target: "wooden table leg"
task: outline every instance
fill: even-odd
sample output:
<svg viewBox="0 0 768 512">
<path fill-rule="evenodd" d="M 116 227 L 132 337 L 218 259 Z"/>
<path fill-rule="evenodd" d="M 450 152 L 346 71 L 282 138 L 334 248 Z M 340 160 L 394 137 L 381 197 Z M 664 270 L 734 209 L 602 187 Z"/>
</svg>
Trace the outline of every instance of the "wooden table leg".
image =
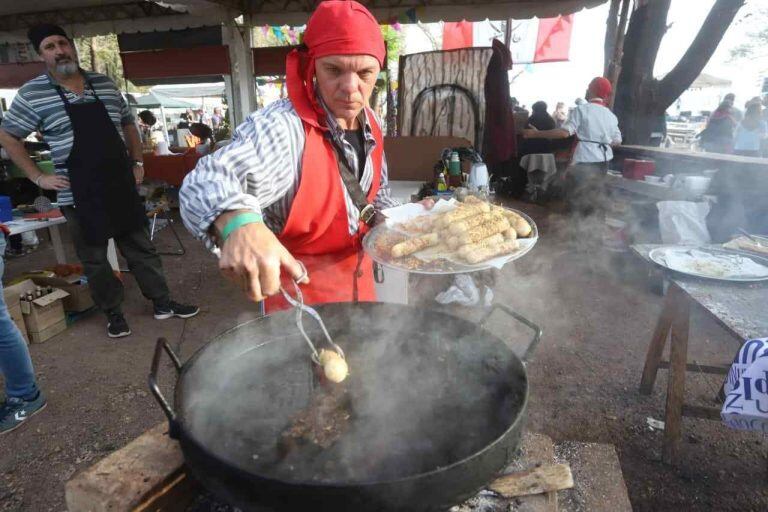
<svg viewBox="0 0 768 512">
<path fill-rule="evenodd" d="M 639 390 L 641 394 L 648 395 L 652 393 L 661 359 L 672 322 L 674 311 L 674 302 L 676 293 L 682 293 L 674 286 L 667 295 L 664 301 L 647 353 Z"/>
<path fill-rule="evenodd" d="M 63 246 L 60 232 L 59 225 L 51 225 L 48 229 L 54 251 L 55 256 L 57 263 L 62 264 L 66 264 L 66 258 Z"/>
<path fill-rule="evenodd" d="M 662 448 L 662 461 L 671 464 L 675 462 L 677 458 L 681 433 L 687 359 L 687 351 L 689 331 L 690 303 L 685 293 L 674 285 L 670 290 L 670 294 L 674 293 L 674 315 L 672 321 L 671 332 L 670 363 L 665 413 L 665 427 Z"/>
</svg>

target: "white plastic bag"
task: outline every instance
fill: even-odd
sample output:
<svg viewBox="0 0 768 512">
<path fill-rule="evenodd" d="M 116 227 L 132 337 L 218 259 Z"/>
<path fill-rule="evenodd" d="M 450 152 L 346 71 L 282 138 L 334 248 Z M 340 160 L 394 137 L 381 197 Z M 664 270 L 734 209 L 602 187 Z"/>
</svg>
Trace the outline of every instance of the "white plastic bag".
<svg viewBox="0 0 768 512">
<path fill-rule="evenodd" d="M 438 294 L 434 299 L 441 304 L 449 304 L 455 302 L 461 305 L 468 306 L 476 305 L 480 299 L 480 293 L 472 278 L 466 274 L 460 274 L 456 276 L 453 284 L 446 290 Z"/>
<path fill-rule="evenodd" d="M 36 231 L 29 231 L 21 233 L 22 241 L 23 246 L 35 246 L 39 245 L 39 240 L 35 232 Z"/>
<path fill-rule="evenodd" d="M 706 223 L 706 218 L 710 210 L 710 204 L 706 202 L 672 201 L 663 201 L 656 204 L 659 210 L 659 220 L 662 242 L 666 244 L 691 245 L 701 245 L 711 243 L 711 238 Z"/>
</svg>

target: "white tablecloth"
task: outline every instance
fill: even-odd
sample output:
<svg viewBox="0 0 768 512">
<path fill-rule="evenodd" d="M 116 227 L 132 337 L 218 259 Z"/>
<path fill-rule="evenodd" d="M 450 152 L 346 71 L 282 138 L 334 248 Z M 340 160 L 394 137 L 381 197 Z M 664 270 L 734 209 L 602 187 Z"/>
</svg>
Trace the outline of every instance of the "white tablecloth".
<svg viewBox="0 0 768 512">
<path fill-rule="evenodd" d="M 542 154 L 530 154 L 523 156 L 520 162 L 520 166 L 525 169 L 528 176 L 528 181 L 527 192 L 532 192 L 537 188 L 542 191 L 546 189 L 555 177 L 557 170 L 554 154 L 550 153 Z"/>
</svg>

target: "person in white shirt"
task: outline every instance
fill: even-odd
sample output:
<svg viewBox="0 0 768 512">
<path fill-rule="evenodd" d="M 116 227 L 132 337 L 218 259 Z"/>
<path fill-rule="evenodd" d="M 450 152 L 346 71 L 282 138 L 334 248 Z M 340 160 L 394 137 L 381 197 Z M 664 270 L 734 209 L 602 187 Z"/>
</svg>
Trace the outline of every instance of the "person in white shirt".
<svg viewBox="0 0 768 512">
<path fill-rule="evenodd" d="M 577 143 L 570 165 L 566 172 L 566 177 L 570 201 L 575 210 L 585 215 L 593 213 L 602 197 L 603 180 L 608 170 L 608 164 L 613 158 L 612 147 L 621 144 L 622 138 L 618 125 L 618 120 L 607 106 L 613 88 L 609 80 L 603 77 L 597 77 L 590 82 L 586 96 L 587 102 L 573 109 L 562 127 L 543 131 L 528 129 L 523 131 L 523 138 L 562 139 L 575 136 Z"/>
</svg>

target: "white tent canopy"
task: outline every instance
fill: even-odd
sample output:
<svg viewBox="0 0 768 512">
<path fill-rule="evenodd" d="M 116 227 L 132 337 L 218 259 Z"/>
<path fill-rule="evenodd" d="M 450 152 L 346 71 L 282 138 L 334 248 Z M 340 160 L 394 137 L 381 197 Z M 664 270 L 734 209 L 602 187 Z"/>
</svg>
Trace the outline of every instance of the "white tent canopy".
<svg viewBox="0 0 768 512">
<path fill-rule="evenodd" d="M 226 94 L 225 84 L 223 82 L 212 84 L 164 85 L 153 86 L 149 91 L 159 93 L 165 96 L 183 98 L 188 98 L 195 97 L 199 98 L 206 97 L 222 97 Z"/>
</svg>

